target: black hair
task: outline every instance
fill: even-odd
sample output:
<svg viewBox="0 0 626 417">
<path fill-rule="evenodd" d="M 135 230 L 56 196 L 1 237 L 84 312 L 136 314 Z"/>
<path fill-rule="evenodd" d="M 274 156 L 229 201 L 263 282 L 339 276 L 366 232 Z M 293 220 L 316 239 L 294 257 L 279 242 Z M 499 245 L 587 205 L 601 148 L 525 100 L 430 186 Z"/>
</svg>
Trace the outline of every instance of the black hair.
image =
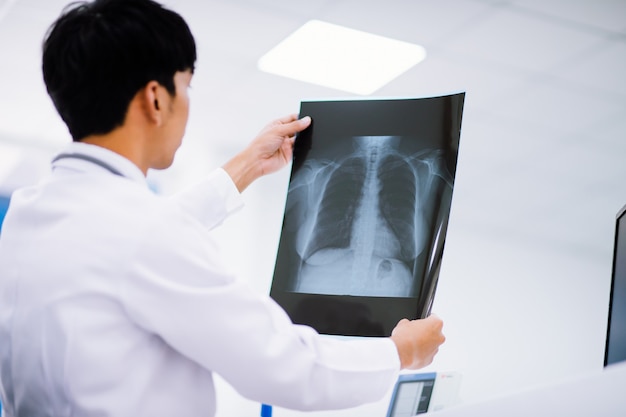
<svg viewBox="0 0 626 417">
<path fill-rule="evenodd" d="M 196 55 L 195 41 L 187 24 L 180 15 L 151 0 L 96 0 L 91 2 L 75 2 L 66 7 L 59 18 L 51 25 L 44 39 L 42 66 L 44 80 L 48 92 L 57 110 L 69 129 L 74 141 L 79 141 L 91 134 L 106 134 L 123 124 L 130 102 L 137 92 L 153 79 L 166 88 L 173 97 L 176 93 L 173 79 L 176 71 L 194 70 Z"/>
</svg>

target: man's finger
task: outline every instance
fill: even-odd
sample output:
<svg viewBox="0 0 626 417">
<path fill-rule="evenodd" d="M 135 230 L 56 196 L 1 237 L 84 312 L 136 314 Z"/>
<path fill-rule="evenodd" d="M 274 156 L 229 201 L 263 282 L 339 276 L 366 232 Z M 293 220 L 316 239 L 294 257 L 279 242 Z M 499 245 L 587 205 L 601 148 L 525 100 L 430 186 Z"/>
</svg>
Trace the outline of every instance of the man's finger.
<svg viewBox="0 0 626 417">
<path fill-rule="evenodd" d="M 301 119 L 292 120 L 291 122 L 281 124 L 276 127 L 278 135 L 290 137 L 301 131 L 305 129 L 309 126 L 311 122 L 311 118 L 308 116 L 306 116 Z"/>
<path fill-rule="evenodd" d="M 294 113 L 287 115 L 275 120 L 281 124 L 286 124 L 294 121 L 298 119 L 298 114 Z"/>
</svg>

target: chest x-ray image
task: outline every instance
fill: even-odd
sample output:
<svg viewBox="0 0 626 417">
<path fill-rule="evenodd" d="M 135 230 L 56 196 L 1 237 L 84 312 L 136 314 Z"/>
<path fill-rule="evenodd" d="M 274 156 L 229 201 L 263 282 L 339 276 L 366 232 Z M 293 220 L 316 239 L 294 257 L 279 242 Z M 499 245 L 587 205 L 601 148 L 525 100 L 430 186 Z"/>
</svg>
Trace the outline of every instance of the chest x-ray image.
<svg viewBox="0 0 626 417">
<path fill-rule="evenodd" d="M 464 94 L 423 99 L 302 102 L 301 116 L 310 115 L 313 120 L 312 126 L 297 137 L 271 294 L 297 322 L 311 325 L 322 333 L 360 335 L 388 335 L 389 327 L 403 317 L 426 317 L 432 303 L 442 256 L 454 182 Z"/>
<path fill-rule="evenodd" d="M 384 136 L 357 136 L 345 140 L 352 146 L 332 159 L 310 159 L 294 174 L 289 187 L 285 221 L 292 223 L 293 234 L 285 237 L 292 239 L 299 261 L 291 282 L 291 291 L 303 293 L 366 296 L 409 297 L 416 295 L 419 290 L 416 272 L 423 269 L 434 210 L 432 202 L 445 187 L 452 188 L 452 180 L 443 163 L 441 149 L 427 149 L 408 152 L 399 147 L 403 141 L 414 144 L 411 137 Z"/>
</svg>

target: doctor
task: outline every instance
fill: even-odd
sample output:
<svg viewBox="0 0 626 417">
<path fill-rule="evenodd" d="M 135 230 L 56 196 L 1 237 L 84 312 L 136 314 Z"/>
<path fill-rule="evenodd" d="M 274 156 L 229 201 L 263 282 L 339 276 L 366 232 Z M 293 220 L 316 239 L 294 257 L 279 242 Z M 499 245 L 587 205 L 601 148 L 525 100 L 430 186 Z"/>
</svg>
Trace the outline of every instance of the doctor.
<svg viewBox="0 0 626 417">
<path fill-rule="evenodd" d="M 401 320 L 389 338 L 371 338 L 345 341 L 321 337 L 312 328 L 292 324 L 284 311 L 266 295 L 256 293 L 230 273 L 223 263 L 209 231 L 242 205 L 240 193 L 255 179 L 284 167 L 291 159 L 294 136 L 309 125 L 310 119 L 289 115 L 267 125 L 249 146 L 199 184 L 171 198 L 155 195 L 146 185 L 147 170 L 168 168 L 184 134 L 189 108 L 188 90 L 196 58 L 194 39 L 182 17 L 149 0 L 98 0 L 68 7 L 48 32 L 43 47 L 43 72 L 47 90 L 74 139 L 54 160 L 50 175 L 40 183 L 14 192 L 0 239 L 0 393 L 7 416 L 212 416 L 217 411 L 212 372 L 222 375 L 240 394 L 257 401 L 305 411 L 349 407 L 380 399 L 389 391 L 401 368 L 420 368 L 430 363 L 444 339 L 441 320 L 436 317 L 415 321 Z"/>
</svg>

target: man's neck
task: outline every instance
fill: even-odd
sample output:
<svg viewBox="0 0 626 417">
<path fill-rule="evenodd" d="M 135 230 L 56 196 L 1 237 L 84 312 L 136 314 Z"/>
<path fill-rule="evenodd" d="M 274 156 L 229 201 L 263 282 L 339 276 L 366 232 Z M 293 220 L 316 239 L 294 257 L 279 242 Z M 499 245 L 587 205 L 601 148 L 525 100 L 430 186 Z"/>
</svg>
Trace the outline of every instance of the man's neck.
<svg viewBox="0 0 626 417">
<path fill-rule="evenodd" d="M 81 142 L 102 147 L 118 154 L 133 162 L 146 176 L 149 167 L 149 163 L 142 145 L 143 142 L 140 133 L 131 131 L 123 126 L 117 128 L 109 133 L 101 135 L 90 135 L 81 140 Z"/>
</svg>

